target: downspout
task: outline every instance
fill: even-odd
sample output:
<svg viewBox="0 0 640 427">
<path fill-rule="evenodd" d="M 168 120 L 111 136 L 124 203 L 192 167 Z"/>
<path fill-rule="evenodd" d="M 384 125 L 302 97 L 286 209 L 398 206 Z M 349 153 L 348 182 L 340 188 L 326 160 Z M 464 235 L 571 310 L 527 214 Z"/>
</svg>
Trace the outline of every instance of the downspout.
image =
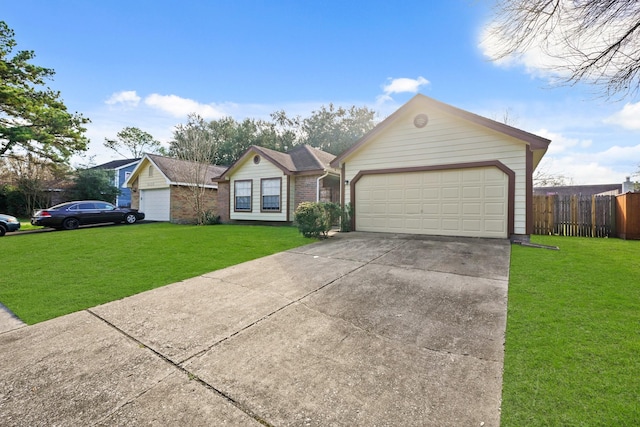
<svg viewBox="0 0 640 427">
<path fill-rule="evenodd" d="M 317 178 L 317 193 L 316 202 L 319 202 L 320 200 L 320 180 L 321 180 L 327 176 L 329 175 L 329 171 L 325 169 L 325 174 Z"/>
</svg>

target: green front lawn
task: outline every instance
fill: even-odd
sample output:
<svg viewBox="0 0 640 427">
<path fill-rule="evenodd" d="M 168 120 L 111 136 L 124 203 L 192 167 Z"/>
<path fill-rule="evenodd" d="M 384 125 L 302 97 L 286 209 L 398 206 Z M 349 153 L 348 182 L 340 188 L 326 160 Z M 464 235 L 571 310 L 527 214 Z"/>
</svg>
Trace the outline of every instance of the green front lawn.
<svg viewBox="0 0 640 427">
<path fill-rule="evenodd" d="M 640 257 L 640 241 L 534 236 L 534 242 L 561 247 L 560 251 L 513 246 L 510 277 L 502 411 L 502 426 L 543 426 L 640 425 Z M 293 227 L 231 226 L 181 226 L 163 223 L 124 225 L 3 237 L 1 241 L 5 264 L 0 275 L 0 300 L 26 322 L 31 324 L 195 276 L 231 265 L 309 243 Z"/>
<path fill-rule="evenodd" d="M 533 236 L 533 242 L 561 247 L 559 251 L 512 246 L 503 391 L 502 426 L 640 426 L 640 242 L 609 239 Z"/>
<path fill-rule="evenodd" d="M 0 242 L 4 261 L 0 279 L 0 301 L 29 325 L 114 300 L 246 261 L 310 243 L 293 227 L 243 226 L 220 225 L 214 226 L 184 226 L 165 223 L 127 225 L 88 228 L 70 231 L 55 231 L 3 237 Z"/>
<path fill-rule="evenodd" d="M 30 223 L 30 219 L 28 218 L 19 218 L 20 224 L 21 222 L 21 227 L 19 231 L 25 231 L 41 229 L 44 227 L 39 226 L 35 226 Z"/>
</svg>

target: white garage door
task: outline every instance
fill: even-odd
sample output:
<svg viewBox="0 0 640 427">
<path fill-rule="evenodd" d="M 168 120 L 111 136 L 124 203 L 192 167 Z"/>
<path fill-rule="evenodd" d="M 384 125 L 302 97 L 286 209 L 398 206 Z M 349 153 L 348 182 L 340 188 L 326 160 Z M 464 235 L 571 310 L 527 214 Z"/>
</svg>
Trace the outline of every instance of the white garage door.
<svg viewBox="0 0 640 427">
<path fill-rule="evenodd" d="M 164 189 L 140 190 L 140 209 L 145 215 L 145 220 L 160 221 L 170 221 L 170 191 L 169 187 Z"/>
<path fill-rule="evenodd" d="M 506 238 L 508 230 L 508 178 L 505 173 L 494 167 L 417 172 L 365 175 L 356 183 L 355 196 L 356 229 L 360 231 L 389 232 L 454 236 Z"/>
</svg>

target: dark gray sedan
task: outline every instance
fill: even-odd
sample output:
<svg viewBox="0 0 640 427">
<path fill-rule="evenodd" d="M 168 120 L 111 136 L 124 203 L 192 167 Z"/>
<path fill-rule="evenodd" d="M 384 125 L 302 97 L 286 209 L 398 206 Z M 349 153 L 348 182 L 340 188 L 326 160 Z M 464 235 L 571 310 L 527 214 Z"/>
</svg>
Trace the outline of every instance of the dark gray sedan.
<svg viewBox="0 0 640 427">
<path fill-rule="evenodd" d="M 20 224 L 19 220 L 15 217 L 10 215 L 0 214 L 0 237 L 5 235 L 6 232 L 16 231 L 20 229 Z"/>
<path fill-rule="evenodd" d="M 144 219 L 145 215 L 136 209 L 124 208 L 119 208 L 108 202 L 92 200 L 86 201 L 76 201 L 59 204 L 47 209 L 37 211 L 31 219 L 31 225 L 50 227 L 69 230 L 75 229 L 82 225 L 105 223 L 118 223 L 133 224 L 140 220 Z"/>
</svg>

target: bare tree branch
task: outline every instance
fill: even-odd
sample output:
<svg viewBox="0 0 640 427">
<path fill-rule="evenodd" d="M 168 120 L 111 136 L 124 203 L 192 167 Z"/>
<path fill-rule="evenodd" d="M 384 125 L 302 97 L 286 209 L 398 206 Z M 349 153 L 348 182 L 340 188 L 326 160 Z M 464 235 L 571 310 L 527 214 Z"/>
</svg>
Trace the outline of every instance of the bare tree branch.
<svg viewBox="0 0 640 427">
<path fill-rule="evenodd" d="M 483 43 L 491 45 L 490 57 L 496 61 L 516 58 L 521 59 L 526 55 L 531 55 L 540 62 L 536 65 L 550 71 L 557 76 L 558 82 L 571 85 L 580 82 L 592 83 L 600 87 L 607 97 L 618 95 L 635 95 L 640 88 L 640 2 L 636 0 L 499 0 L 497 12 Z M 535 57 L 536 51 L 541 57 Z"/>
</svg>

